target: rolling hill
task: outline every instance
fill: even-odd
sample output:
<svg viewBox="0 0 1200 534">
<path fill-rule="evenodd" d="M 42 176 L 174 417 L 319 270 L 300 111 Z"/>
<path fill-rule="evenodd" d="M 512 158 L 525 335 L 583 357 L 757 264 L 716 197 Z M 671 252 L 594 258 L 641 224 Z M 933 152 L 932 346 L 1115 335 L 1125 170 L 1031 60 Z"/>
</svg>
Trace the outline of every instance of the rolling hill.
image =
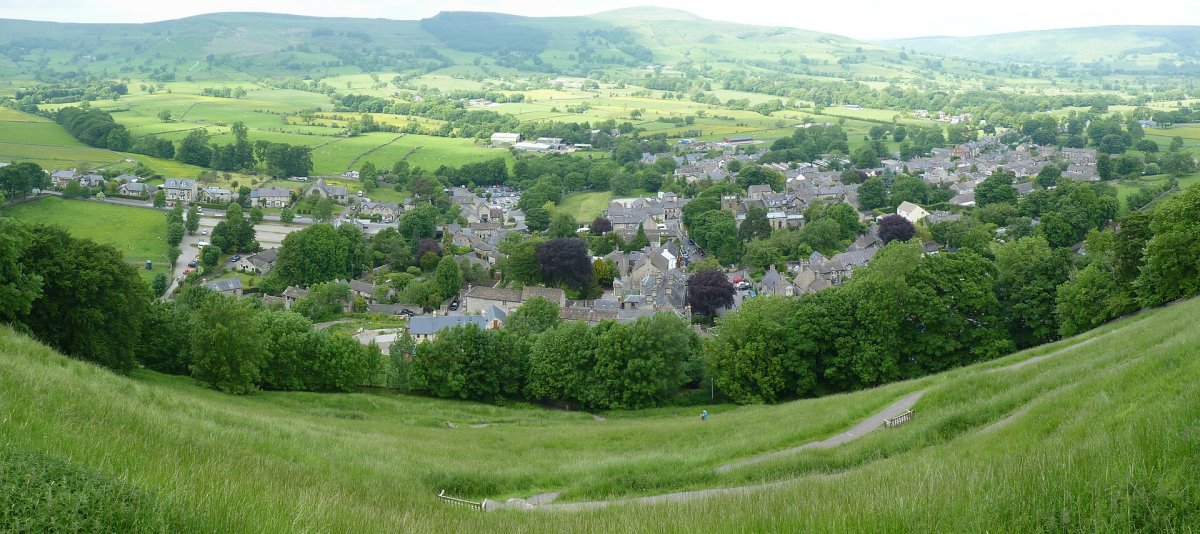
<svg viewBox="0 0 1200 534">
<path fill-rule="evenodd" d="M 721 68 L 777 68 L 782 65 L 817 75 L 912 77 L 925 63 L 891 48 L 834 35 L 791 28 L 751 26 L 707 20 L 682 11 L 656 8 L 631 8 L 580 17 L 528 17 L 482 12 L 443 12 L 425 20 L 327 18 L 260 13 L 219 13 L 145 24 L 90 24 L 0 20 L 0 75 L 28 76 L 47 71 L 82 71 L 107 77 L 253 79 L 265 76 L 323 76 L 362 71 L 426 72 L 462 65 L 487 74 L 532 73 L 585 75 L 662 64 L 711 64 Z"/>
<path fill-rule="evenodd" d="M 66 530 L 123 531 L 571 532 L 924 531 L 1188 531 L 1200 523 L 1200 390 L 1194 386 L 1200 378 L 1200 332 L 1192 328 L 1200 300 L 1191 300 L 1110 323 L 1083 335 L 973 366 L 868 390 L 771 406 L 709 406 L 710 420 L 697 420 L 698 407 L 607 413 L 605 418 L 526 405 L 497 406 L 372 391 L 348 394 L 264 393 L 238 398 L 201 387 L 193 379 L 136 371 L 131 378 L 67 358 L 7 327 L 0 327 L 0 524 L 37 531 L 52 523 Z M 438 500 L 440 490 L 475 501 L 555 493 L 558 499 L 540 513 L 512 509 L 483 513 Z M 837 437 L 900 400 L 915 401 L 913 421 L 848 440 Z"/>
<path fill-rule="evenodd" d="M 1095 64 L 1113 71 L 1157 71 L 1166 74 L 1187 72 L 1200 62 L 1200 26 L 1108 26 L 1023 32 L 971 37 L 925 37 L 884 41 L 887 46 L 909 49 L 934 54 L 991 62 L 1020 62 L 1072 66 Z"/>
</svg>

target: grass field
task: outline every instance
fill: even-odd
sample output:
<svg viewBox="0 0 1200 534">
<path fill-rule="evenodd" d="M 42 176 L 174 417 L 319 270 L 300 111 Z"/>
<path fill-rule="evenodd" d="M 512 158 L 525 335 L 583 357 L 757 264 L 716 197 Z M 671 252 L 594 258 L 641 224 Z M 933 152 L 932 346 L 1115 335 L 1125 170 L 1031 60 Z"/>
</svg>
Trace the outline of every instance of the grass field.
<svg viewBox="0 0 1200 534">
<path fill-rule="evenodd" d="M 601 191 L 597 192 L 582 192 L 570 194 L 564 197 L 554 211 L 571 215 L 579 222 L 589 223 L 607 209 L 613 195 L 611 191 Z"/>
<path fill-rule="evenodd" d="M 373 392 L 350 394 L 262 393 L 248 397 L 231 397 L 197 386 L 192 380 L 140 371 L 130 378 L 68 360 L 7 329 L 0 333 L 0 448 L 32 451 L 143 489 L 153 505 L 172 514 L 160 527 L 188 531 L 518 532 L 1069 531 L 1186 531 L 1200 523 L 1200 440 L 1200 359 L 1195 358 L 1200 333 L 1192 327 L 1200 301 L 1190 301 L 1110 324 L 1087 334 L 990 362 L 908 382 L 847 394 L 770 406 L 708 406 L 712 416 L 706 424 L 697 420 L 698 407 L 608 413 L 606 418 L 523 405 L 494 406 Z M 489 514 L 450 506 L 434 497 L 441 490 L 478 501 L 562 490 L 561 500 L 582 500 L 771 482 L 781 483 L 756 491 L 692 501 L 575 512 L 536 513 L 508 510 Z M 835 435 L 873 412 L 914 391 L 925 391 L 912 422 L 896 429 L 875 432 L 834 449 L 809 451 L 719 475 L 712 469 L 726 462 Z M 1005 367 L 1040 355 L 1046 358 L 1016 369 Z"/>
<path fill-rule="evenodd" d="M 149 282 L 158 273 L 168 273 L 165 212 L 155 210 L 107 204 L 95 201 L 65 200 L 58 197 L 46 197 L 41 199 L 4 208 L 0 214 L 32 223 L 43 223 L 63 226 L 75 237 L 92 239 L 100 243 L 112 245 L 121 253 L 129 264 L 137 267 L 140 275 Z M 144 263 L 147 259 L 154 260 L 154 270 L 144 270 Z"/>
<path fill-rule="evenodd" d="M 1126 199 L 1132 194 L 1137 192 L 1143 186 L 1160 186 L 1169 179 L 1169 176 L 1164 174 L 1146 176 L 1132 180 L 1123 180 L 1114 184 L 1122 213 L 1127 211 Z M 1183 176 L 1178 178 L 1178 187 L 1175 192 L 1186 190 L 1187 188 L 1200 182 L 1200 172 Z"/>
</svg>

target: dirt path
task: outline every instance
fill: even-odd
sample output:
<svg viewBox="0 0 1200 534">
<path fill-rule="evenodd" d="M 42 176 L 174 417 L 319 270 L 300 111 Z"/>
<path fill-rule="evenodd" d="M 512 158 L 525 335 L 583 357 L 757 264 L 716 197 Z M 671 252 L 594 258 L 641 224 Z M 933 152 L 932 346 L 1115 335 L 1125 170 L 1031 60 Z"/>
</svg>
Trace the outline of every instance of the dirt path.
<svg viewBox="0 0 1200 534">
<path fill-rule="evenodd" d="M 722 465 L 716 468 L 716 473 L 724 473 L 737 468 L 753 465 L 778 458 L 788 456 L 809 449 L 826 449 L 834 447 L 858 438 L 881 427 L 885 419 L 891 419 L 911 409 L 920 398 L 925 391 L 919 391 L 897 401 L 859 423 L 847 431 L 824 440 L 812 442 L 795 447 L 763 454 L 735 462 Z"/>
<path fill-rule="evenodd" d="M 644 505 L 668 502 L 682 502 L 716 496 L 746 494 L 779 487 L 795 482 L 799 479 L 789 479 L 779 481 L 745 486 L 703 489 L 639 497 L 622 498 L 609 500 L 554 503 L 558 493 L 539 494 L 527 499 L 510 499 L 504 503 L 488 500 L 483 501 L 485 510 L 512 509 L 551 511 L 574 511 L 599 509 L 615 505 Z M 908 395 L 869 417 L 845 432 L 826 439 L 725 464 L 716 468 L 716 473 L 724 473 L 739 468 L 794 454 L 807 449 L 828 449 L 856 439 L 882 426 L 883 419 L 892 418 L 912 408 L 925 391 L 923 390 Z M 1118 333 L 1141 322 L 1132 320 L 1130 323 L 1082 342 L 1070 345 L 1048 353 L 994 369 L 990 372 L 1016 370 L 1048 359 Z M 1003 418 L 980 430 L 980 433 L 988 433 L 1003 427 L 1026 413 L 1031 405 L 1026 404 Z"/>
</svg>

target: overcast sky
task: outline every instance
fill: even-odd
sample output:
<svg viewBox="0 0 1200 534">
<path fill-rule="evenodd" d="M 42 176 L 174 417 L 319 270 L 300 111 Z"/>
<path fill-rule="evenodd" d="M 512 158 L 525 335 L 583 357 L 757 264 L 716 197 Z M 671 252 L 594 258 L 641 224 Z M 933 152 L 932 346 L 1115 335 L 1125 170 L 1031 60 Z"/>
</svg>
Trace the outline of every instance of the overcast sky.
<svg viewBox="0 0 1200 534">
<path fill-rule="evenodd" d="M 402 19 L 421 19 L 445 10 L 495 11 L 531 16 L 583 15 L 614 8 L 649 5 L 682 9 L 710 19 L 773 26 L 788 26 L 844 35 L 863 40 L 936 35 L 978 35 L 1040 29 L 1125 24 L 1200 25 L 1200 6 L 1196 0 L 1156 0 L 1150 9 L 1137 9 L 1126 1 L 1100 0 L 1005 0 L 998 2 L 978 2 L 958 0 L 856 0 L 848 1 L 804 0 L 607 0 L 596 1 L 566 0 L 531 2 L 488 0 L 219 0 L 0 0 L 0 18 L 78 22 L 145 22 L 174 19 L 204 13 L 228 11 L 258 11 L 307 15 Z"/>
</svg>

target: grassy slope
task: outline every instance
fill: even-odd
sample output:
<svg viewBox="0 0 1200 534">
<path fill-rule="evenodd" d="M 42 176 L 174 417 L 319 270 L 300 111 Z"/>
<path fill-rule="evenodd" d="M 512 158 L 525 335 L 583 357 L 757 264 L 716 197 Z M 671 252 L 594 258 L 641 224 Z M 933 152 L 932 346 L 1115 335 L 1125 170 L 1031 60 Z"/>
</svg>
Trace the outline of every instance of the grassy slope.
<svg viewBox="0 0 1200 534">
<path fill-rule="evenodd" d="M 5 208 L 0 215 L 9 216 L 31 223 L 43 223 L 63 226 L 75 237 L 87 238 L 115 247 L 131 265 L 138 267 L 139 272 L 148 282 L 159 272 L 167 273 L 167 245 L 165 239 L 166 225 L 164 212 L 154 210 L 78 200 L 66 200 L 56 197 L 46 197 L 35 201 L 19 204 Z M 148 271 L 143 268 L 147 259 L 153 260 L 155 269 Z"/>
<path fill-rule="evenodd" d="M 709 407 L 714 415 L 706 425 L 696 421 L 694 408 L 611 414 L 603 423 L 587 415 L 524 407 L 498 407 L 387 394 L 265 394 L 233 398 L 196 386 L 188 379 L 140 372 L 130 379 L 66 359 L 9 330 L 0 332 L 0 444 L 47 453 L 129 481 L 186 512 L 192 530 L 469 531 L 882 531 L 1185 530 L 1199 524 L 1200 414 L 1200 362 L 1194 356 L 1200 335 L 1191 325 L 1200 301 L 1191 301 L 1103 327 L 1086 335 L 1007 358 L 911 382 L 850 394 L 765 407 Z M 768 491 L 691 502 L 587 512 L 531 514 L 516 511 L 485 514 L 449 507 L 432 497 L 442 487 L 464 496 L 497 498 L 566 489 L 565 498 L 623 496 L 793 478 L 798 480 Z M 828 451 L 813 451 L 719 476 L 711 468 L 730 460 L 831 435 L 907 393 L 925 388 L 914 422 Z M 1063 349 L 1053 357 L 1017 370 L 995 370 L 1010 363 Z M 985 432 L 985 427 L 1016 413 L 1006 425 Z"/>
<path fill-rule="evenodd" d="M 1198 28 L 1186 26 L 1110 26 L 1106 27 L 1059 29 L 969 37 L 925 37 L 885 41 L 887 45 L 943 55 L 963 57 L 987 61 L 1076 62 L 1080 63 L 1104 60 L 1110 62 L 1121 60 L 1132 54 L 1148 55 L 1152 61 L 1144 66 L 1155 68 L 1159 59 L 1174 59 L 1195 53 L 1194 35 Z"/>
</svg>

